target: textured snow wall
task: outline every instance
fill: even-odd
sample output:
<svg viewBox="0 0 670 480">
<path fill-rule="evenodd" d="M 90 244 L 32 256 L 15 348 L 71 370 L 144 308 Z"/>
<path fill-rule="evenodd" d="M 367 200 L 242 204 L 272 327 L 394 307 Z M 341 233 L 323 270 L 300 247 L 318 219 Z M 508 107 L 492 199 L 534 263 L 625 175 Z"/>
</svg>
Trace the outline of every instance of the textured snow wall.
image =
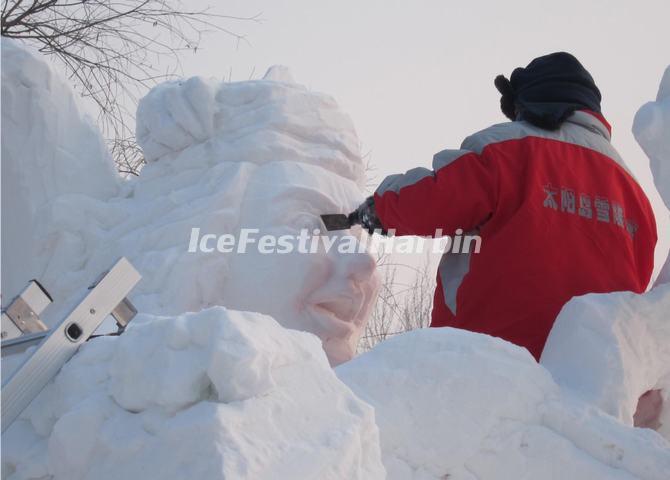
<svg viewBox="0 0 670 480">
<path fill-rule="evenodd" d="M 378 433 L 372 408 L 359 399 L 335 376 L 317 338 L 311 334 L 285 329 L 268 316 L 216 308 L 174 317 L 139 316 L 123 336 L 98 338 L 85 344 L 3 437 L 3 478 L 9 480 L 29 479 L 80 480 L 154 479 L 159 480 L 209 479 L 382 479 L 385 475 L 380 456 Z"/>
<path fill-rule="evenodd" d="M 507 480 L 511 478 L 608 480 L 617 479 L 666 479 L 670 466 L 670 445 L 652 430 L 628 427 L 559 387 L 548 373 L 526 350 L 496 338 L 450 328 L 420 330 L 395 337 L 336 369 L 338 376 L 361 398 L 374 407 L 380 434 L 382 453 L 389 479 Z"/>
<path fill-rule="evenodd" d="M 42 60 L 35 57 L 9 39 L 3 37 L 1 41 L 2 69 L 2 127 L 1 131 L 2 181 L 2 280 L 3 306 L 23 289 L 30 278 L 43 278 L 49 259 L 56 251 L 42 251 L 58 240 L 46 237 L 49 222 L 60 220 L 51 216 L 51 203 L 57 198 L 65 195 L 75 198 L 83 206 L 103 202 L 117 194 L 120 184 L 103 138 L 91 120 L 78 108 L 71 88 Z M 88 248 L 84 241 L 72 241 L 71 248 L 75 250 Z M 62 232 L 61 235 L 77 237 L 77 232 Z M 89 236 L 95 236 L 95 227 L 88 226 Z M 86 224 L 86 219 L 80 219 L 81 225 Z M 67 256 L 69 252 L 56 252 Z M 62 259 L 66 264 L 72 259 Z"/>
</svg>

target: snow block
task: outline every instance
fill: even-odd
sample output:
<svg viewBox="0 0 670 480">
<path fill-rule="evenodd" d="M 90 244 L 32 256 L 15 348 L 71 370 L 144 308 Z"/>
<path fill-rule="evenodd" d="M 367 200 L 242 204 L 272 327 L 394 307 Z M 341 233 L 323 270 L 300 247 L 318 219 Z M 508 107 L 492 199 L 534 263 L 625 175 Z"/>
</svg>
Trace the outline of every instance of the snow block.
<svg viewBox="0 0 670 480">
<path fill-rule="evenodd" d="M 633 425 L 633 418 L 641 395 L 652 389 L 661 389 L 665 405 L 662 416 L 660 433 L 670 440 L 670 411 L 668 407 L 670 390 L 670 324 L 667 320 L 667 314 L 670 310 L 670 284 L 663 284 L 642 295 L 626 292 L 587 295 L 575 298 L 563 307 L 550 333 L 540 363 L 548 369 L 559 384 L 573 391 L 589 404 L 594 405 L 628 425 Z"/>
</svg>

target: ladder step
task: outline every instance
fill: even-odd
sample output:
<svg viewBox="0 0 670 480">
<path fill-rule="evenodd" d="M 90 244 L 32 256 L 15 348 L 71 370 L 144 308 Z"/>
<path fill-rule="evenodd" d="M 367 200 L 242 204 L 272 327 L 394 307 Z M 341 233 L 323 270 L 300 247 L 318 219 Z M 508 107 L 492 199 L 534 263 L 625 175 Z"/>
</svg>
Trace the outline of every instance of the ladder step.
<svg viewBox="0 0 670 480">
<path fill-rule="evenodd" d="M 2 401 L 1 412 L 2 432 L 4 432 L 56 374 L 60 369 L 76 352 L 80 345 L 88 339 L 112 311 L 120 304 L 142 277 L 126 258 L 121 258 L 61 323 L 49 332 L 37 332 L 44 336 L 40 339 L 26 338 L 26 342 L 35 341 L 40 342 L 35 351 L 2 384 Z M 18 343 L 7 346 L 23 345 L 16 339 L 12 339 Z M 3 352 L 6 345 L 2 342 Z"/>
</svg>

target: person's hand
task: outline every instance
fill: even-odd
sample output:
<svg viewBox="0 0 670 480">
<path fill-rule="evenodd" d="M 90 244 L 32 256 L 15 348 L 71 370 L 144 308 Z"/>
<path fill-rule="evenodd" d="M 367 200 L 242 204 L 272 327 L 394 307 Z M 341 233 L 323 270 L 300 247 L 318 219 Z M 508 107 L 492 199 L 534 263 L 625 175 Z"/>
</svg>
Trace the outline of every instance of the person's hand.
<svg viewBox="0 0 670 480">
<path fill-rule="evenodd" d="M 350 224 L 360 224 L 370 234 L 372 234 L 376 231 L 384 235 L 388 233 L 384 230 L 375 210 L 374 197 L 370 196 L 353 212 L 349 216 Z"/>
</svg>

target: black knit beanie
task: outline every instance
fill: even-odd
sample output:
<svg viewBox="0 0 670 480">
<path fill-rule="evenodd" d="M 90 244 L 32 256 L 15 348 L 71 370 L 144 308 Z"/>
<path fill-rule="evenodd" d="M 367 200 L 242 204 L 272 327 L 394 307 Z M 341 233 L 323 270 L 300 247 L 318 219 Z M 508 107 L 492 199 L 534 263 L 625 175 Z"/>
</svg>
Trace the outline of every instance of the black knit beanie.
<svg viewBox="0 0 670 480">
<path fill-rule="evenodd" d="M 502 112 L 513 121 L 517 119 L 515 113 L 519 113 L 522 119 L 544 129 L 555 130 L 576 110 L 587 109 L 600 113 L 601 94 L 590 74 L 573 55 L 565 52 L 557 52 L 534 59 L 526 68 L 515 68 L 509 80 L 502 75 L 497 76 L 494 83 L 501 95 L 500 104 Z"/>
</svg>

